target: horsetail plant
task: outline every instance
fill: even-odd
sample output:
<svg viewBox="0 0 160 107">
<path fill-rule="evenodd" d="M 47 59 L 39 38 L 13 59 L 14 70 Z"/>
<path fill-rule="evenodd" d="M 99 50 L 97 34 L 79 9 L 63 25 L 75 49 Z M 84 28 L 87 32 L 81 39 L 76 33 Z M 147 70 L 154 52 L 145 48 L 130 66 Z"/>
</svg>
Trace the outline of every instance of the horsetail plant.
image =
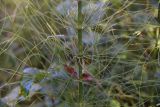
<svg viewBox="0 0 160 107">
<path fill-rule="evenodd" d="M 19 107 L 23 106 L 38 107 L 93 107 L 142 107 L 159 106 L 159 98 L 160 88 L 159 84 L 160 76 L 160 69 L 157 61 L 159 53 L 159 39 L 160 30 L 159 26 L 160 20 L 160 5 L 159 0 L 1 0 L 0 7 L 0 25 L 2 25 L 0 32 L 0 76 L 0 89 L 3 90 L 1 94 L 0 105 L 3 103 L 11 107 Z M 158 8 L 158 16 L 154 17 L 154 12 Z M 151 1 L 156 8 L 155 10 L 149 3 Z"/>
<path fill-rule="evenodd" d="M 79 80 L 81 78 L 82 74 L 82 65 L 81 62 L 83 61 L 81 61 L 83 57 L 82 54 L 83 54 L 82 51 L 83 53 L 82 47 L 83 49 L 82 42 L 82 20 L 83 22 L 82 17 L 82 1 L 80 0 L 78 0 L 78 29 L 77 27 L 78 31 L 77 29 L 78 33 L 78 46 L 79 52 L 78 50 L 79 54 L 79 57 L 80 59 L 78 63 L 79 69 Z M 79 87 L 78 87 L 79 89 L 78 93 L 79 91 L 79 106 L 82 107 L 83 107 L 82 103 L 84 102 L 82 102 L 83 98 L 83 84 L 80 80 L 79 83 Z"/>
</svg>

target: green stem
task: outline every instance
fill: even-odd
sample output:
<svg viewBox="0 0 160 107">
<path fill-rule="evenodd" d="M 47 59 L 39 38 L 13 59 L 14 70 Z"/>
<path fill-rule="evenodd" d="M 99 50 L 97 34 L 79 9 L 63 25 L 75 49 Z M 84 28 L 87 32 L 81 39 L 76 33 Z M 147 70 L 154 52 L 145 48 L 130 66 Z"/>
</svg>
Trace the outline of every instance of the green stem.
<svg viewBox="0 0 160 107">
<path fill-rule="evenodd" d="M 82 21 L 83 23 L 82 16 L 82 1 L 80 0 L 78 0 L 78 44 L 79 54 L 80 60 L 78 64 L 79 68 L 79 80 L 81 78 L 82 72 L 82 67 L 81 63 L 82 53 L 83 52 L 82 47 L 83 47 L 82 42 Z M 79 82 L 79 88 L 78 86 L 79 95 L 79 106 L 82 107 L 83 105 L 83 101 L 82 103 L 83 99 L 83 84 L 80 80 Z"/>
<path fill-rule="evenodd" d="M 158 46 L 159 44 L 159 39 L 160 35 L 159 37 L 160 33 L 160 27 L 156 27 L 155 30 L 156 39 L 155 48 L 153 52 L 154 59 L 155 58 L 159 57 L 158 56 L 159 50 Z M 157 18 L 156 18 L 159 24 L 160 24 L 160 2 L 158 5 L 158 9 Z"/>
<path fill-rule="evenodd" d="M 158 21 L 160 24 L 160 4 L 159 2 L 158 9 L 158 14 L 157 19 L 158 17 Z"/>
<path fill-rule="evenodd" d="M 160 31 L 160 30 L 159 26 L 156 30 L 156 43 L 155 47 L 157 50 L 158 46 L 158 43 Z M 158 6 L 158 11 L 157 20 L 160 25 L 160 2 Z"/>
</svg>

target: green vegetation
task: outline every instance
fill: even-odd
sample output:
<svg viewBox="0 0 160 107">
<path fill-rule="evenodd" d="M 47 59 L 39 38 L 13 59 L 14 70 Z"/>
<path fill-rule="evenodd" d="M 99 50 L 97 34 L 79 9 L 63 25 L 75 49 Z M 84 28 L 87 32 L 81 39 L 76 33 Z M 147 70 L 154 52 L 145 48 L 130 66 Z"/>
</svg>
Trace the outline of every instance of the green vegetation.
<svg viewBox="0 0 160 107">
<path fill-rule="evenodd" d="M 159 25 L 160 21 L 160 7 L 159 0 L 1 0 L 0 3 L 0 82 L 0 107 L 156 107 L 160 106 L 160 50 L 160 29 Z"/>
</svg>

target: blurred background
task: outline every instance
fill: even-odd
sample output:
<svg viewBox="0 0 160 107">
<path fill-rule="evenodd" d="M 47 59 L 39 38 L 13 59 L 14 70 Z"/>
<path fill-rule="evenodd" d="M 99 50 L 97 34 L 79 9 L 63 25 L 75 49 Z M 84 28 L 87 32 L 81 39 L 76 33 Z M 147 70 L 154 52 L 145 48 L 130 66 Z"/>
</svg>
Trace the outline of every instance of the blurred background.
<svg viewBox="0 0 160 107">
<path fill-rule="evenodd" d="M 77 82 L 65 72 L 64 64 L 70 65 L 78 72 L 77 59 L 78 59 L 77 40 L 77 1 L 73 0 L 0 0 L 0 90 L 1 106 L 18 107 L 24 106 L 25 107 L 77 107 Z M 160 85 L 160 68 L 159 47 L 160 43 L 159 39 L 160 31 L 159 25 L 160 21 L 160 8 L 157 0 L 82 0 L 83 4 L 82 10 L 83 16 L 83 47 L 84 69 L 91 73 L 101 87 L 100 89 L 96 83 L 89 83 L 85 84 L 84 93 L 84 102 L 85 107 L 157 107 L 160 105 Z"/>
</svg>

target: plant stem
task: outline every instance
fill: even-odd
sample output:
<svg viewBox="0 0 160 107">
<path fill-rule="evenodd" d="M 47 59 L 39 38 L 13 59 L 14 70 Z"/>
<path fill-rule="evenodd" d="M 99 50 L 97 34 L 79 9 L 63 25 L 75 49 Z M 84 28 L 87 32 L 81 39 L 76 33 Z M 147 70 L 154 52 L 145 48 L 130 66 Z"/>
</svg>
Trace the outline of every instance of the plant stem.
<svg viewBox="0 0 160 107">
<path fill-rule="evenodd" d="M 156 46 L 154 47 L 158 48 L 158 42 L 159 38 L 160 28 L 158 26 L 156 33 Z M 160 2 L 158 6 L 158 11 L 157 20 L 160 25 Z"/>
<path fill-rule="evenodd" d="M 79 70 L 79 80 L 81 78 L 82 72 L 82 64 L 81 66 L 82 54 L 83 50 L 82 49 L 83 45 L 82 47 L 82 21 L 83 23 L 82 16 L 82 1 L 80 0 L 78 0 L 78 46 L 80 61 L 78 62 Z M 79 88 L 78 86 L 79 95 L 79 106 L 82 107 L 83 105 L 82 100 L 83 102 L 83 84 L 80 80 L 79 83 Z"/>
<path fill-rule="evenodd" d="M 154 57 L 157 58 L 158 57 L 159 49 L 158 47 L 159 43 L 159 39 L 160 35 L 159 37 L 160 33 L 160 27 L 157 27 L 156 30 L 155 34 L 156 36 L 156 40 L 154 52 Z M 158 3 L 158 7 L 157 20 L 160 25 L 160 3 Z"/>
</svg>

